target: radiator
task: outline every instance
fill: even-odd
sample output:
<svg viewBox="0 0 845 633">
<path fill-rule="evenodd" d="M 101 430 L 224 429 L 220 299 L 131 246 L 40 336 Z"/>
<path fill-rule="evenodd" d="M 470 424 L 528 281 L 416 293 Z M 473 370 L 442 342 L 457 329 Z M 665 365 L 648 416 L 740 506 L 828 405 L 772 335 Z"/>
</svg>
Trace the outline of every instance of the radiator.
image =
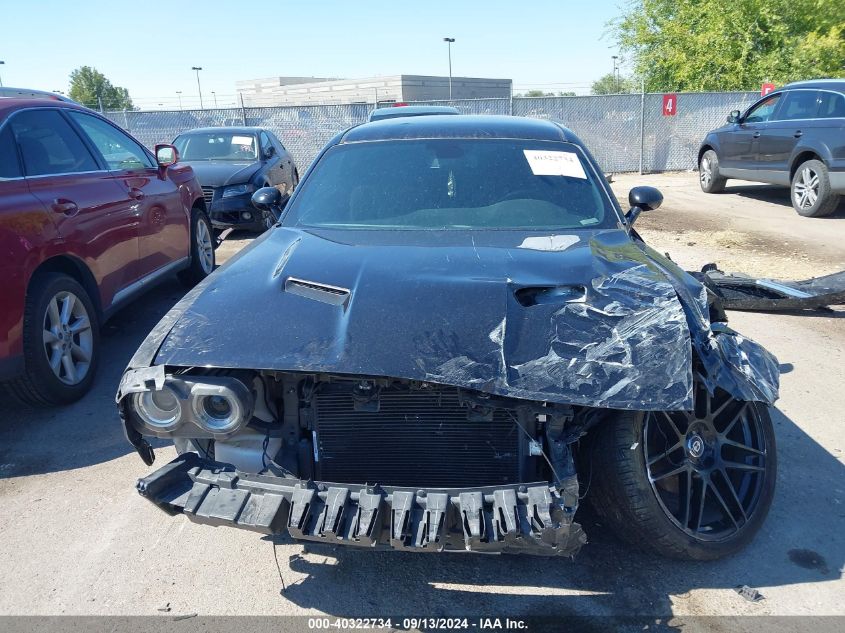
<svg viewBox="0 0 845 633">
<path fill-rule="evenodd" d="M 379 400 L 379 411 L 355 411 L 351 386 L 341 383 L 322 385 L 312 402 L 317 444 L 316 476 L 320 481 L 422 487 L 468 487 L 520 482 L 521 449 L 520 430 L 506 411 L 496 410 L 491 421 L 471 421 L 467 419 L 467 409 L 459 404 L 457 390 L 448 388 L 434 391 L 382 390 Z"/>
</svg>

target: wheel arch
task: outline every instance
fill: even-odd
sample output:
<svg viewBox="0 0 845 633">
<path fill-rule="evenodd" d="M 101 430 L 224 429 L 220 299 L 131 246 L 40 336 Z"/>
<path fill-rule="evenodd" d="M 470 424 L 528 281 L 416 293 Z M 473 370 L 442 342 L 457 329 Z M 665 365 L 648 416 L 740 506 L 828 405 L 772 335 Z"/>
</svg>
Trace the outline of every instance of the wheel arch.
<svg viewBox="0 0 845 633">
<path fill-rule="evenodd" d="M 706 142 L 700 148 L 698 152 L 697 160 L 696 165 L 700 165 L 701 159 L 704 153 L 710 150 L 714 151 L 718 156 L 718 151 L 717 151 L 714 143 Z"/>
<path fill-rule="evenodd" d="M 826 164 L 828 163 L 818 152 L 809 149 L 805 149 L 796 154 L 796 155 L 792 160 L 789 172 L 789 178 L 791 182 L 800 165 L 809 160 L 818 160 Z"/>
<path fill-rule="evenodd" d="M 196 209 L 201 210 L 207 214 L 208 212 L 204 199 L 201 197 L 195 199 L 191 206 L 191 210 Z"/>
<path fill-rule="evenodd" d="M 89 296 L 97 312 L 98 318 L 102 318 L 103 312 L 99 288 L 93 273 L 83 261 L 70 255 L 63 254 L 48 258 L 35 268 L 27 283 L 27 295 L 34 279 L 40 273 L 61 273 L 69 276 L 82 285 Z"/>
</svg>

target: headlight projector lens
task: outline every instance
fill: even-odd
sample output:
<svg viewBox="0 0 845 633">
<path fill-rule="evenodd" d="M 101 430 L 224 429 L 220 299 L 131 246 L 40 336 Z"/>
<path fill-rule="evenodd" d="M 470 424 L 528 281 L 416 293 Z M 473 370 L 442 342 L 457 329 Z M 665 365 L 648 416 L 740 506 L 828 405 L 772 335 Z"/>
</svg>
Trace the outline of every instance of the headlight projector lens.
<svg viewBox="0 0 845 633">
<path fill-rule="evenodd" d="M 135 408 L 145 425 L 156 430 L 168 430 L 174 428 L 179 424 L 181 417 L 181 404 L 176 394 L 170 388 L 166 387 L 159 391 L 147 391 L 134 394 Z"/>
<path fill-rule="evenodd" d="M 224 420 L 230 417 L 232 412 L 232 408 L 227 399 L 222 396 L 209 396 L 203 399 L 203 407 L 207 415 L 215 419 Z"/>
<path fill-rule="evenodd" d="M 243 417 L 243 409 L 239 402 L 234 398 L 222 395 L 202 395 L 195 397 L 193 405 L 195 415 L 200 426 L 204 429 L 213 433 L 225 433 L 241 424 Z"/>
</svg>

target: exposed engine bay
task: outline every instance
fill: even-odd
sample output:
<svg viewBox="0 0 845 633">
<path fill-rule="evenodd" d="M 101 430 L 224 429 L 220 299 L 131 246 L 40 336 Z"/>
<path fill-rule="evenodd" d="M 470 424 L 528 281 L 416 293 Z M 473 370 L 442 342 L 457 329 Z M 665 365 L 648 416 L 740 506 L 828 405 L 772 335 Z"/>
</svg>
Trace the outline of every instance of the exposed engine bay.
<svg viewBox="0 0 845 633">
<path fill-rule="evenodd" d="M 552 555 L 574 553 L 586 539 L 573 518 L 579 502 L 573 445 L 607 410 L 510 399 L 437 384 L 405 380 L 270 372 L 193 371 L 167 376 L 160 389 L 136 391 L 126 401 L 127 431 L 173 439 L 184 455 L 164 469 L 188 470 L 194 483 L 190 490 L 170 490 L 158 480 L 140 492 L 188 514 L 192 497 L 205 492 L 192 517 L 220 523 L 229 511 L 232 520 L 243 519 L 248 498 L 238 495 L 221 505 L 219 493 L 207 495 L 214 489 L 220 490 L 220 476 L 271 478 L 290 487 L 290 496 L 266 522 L 251 527 L 273 533 L 287 529 L 298 538 L 345 534 L 365 546 L 382 542 L 394 547 L 513 550 Z M 362 503 L 387 504 L 380 517 L 373 516 L 364 541 L 351 529 L 360 527 Z M 309 494 L 302 516 L 297 516 L 296 499 Z M 438 508 L 435 527 L 431 522 L 432 503 Z M 219 472 L 221 463 L 232 467 L 229 476 Z M 331 510 L 340 497 L 343 505 Z"/>
</svg>

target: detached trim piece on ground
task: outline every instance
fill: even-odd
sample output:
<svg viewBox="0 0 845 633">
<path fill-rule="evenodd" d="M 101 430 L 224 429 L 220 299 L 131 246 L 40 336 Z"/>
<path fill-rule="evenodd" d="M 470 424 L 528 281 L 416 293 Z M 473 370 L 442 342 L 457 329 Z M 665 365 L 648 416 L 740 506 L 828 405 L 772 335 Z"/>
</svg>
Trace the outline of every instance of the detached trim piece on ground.
<svg viewBox="0 0 845 633">
<path fill-rule="evenodd" d="M 754 311 L 805 310 L 819 309 L 832 305 L 845 304 L 845 271 L 800 281 L 779 281 L 762 278 L 755 278 L 736 273 L 725 273 L 717 269 L 714 263 L 702 267 L 701 273 L 690 273 L 718 296 L 724 308 L 729 309 Z"/>
</svg>

